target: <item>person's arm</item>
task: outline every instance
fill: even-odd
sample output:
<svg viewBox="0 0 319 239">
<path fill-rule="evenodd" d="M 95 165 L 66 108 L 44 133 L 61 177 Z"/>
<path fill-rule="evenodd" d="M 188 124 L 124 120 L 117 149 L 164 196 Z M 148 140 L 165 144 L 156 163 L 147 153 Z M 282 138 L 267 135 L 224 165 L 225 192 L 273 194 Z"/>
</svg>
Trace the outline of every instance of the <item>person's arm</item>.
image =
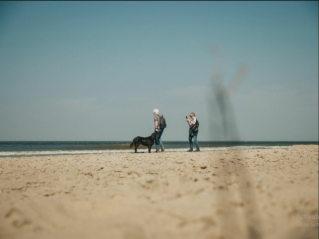
<svg viewBox="0 0 319 239">
<path fill-rule="evenodd" d="M 193 120 L 191 123 L 193 125 L 197 124 L 196 123 L 196 119 L 197 120 L 195 116 Z"/>
<path fill-rule="evenodd" d="M 188 119 L 186 119 L 186 121 L 190 127 L 190 120 Z"/>
<path fill-rule="evenodd" d="M 192 118 L 192 122 L 190 119 L 188 122 L 189 126 L 194 125 L 196 122 L 196 118 L 193 120 Z"/>
<path fill-rule="evenodd" d="M 159 125 L 159 121 L 158 123 L 159 119 L 158 115 L 154 115 L 154 124 L 155 130 L 158 129 Z"/>
</svg>

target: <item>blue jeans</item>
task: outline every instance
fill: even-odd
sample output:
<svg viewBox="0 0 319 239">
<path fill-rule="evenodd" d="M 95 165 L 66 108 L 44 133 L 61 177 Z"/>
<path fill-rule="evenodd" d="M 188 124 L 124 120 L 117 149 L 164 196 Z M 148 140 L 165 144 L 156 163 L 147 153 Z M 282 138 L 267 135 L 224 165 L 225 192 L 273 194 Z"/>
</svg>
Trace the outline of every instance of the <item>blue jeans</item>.
<svg viewBox="0 0 319 239">
<path fill-rule="evenodd" d="M 163 135 L 164 128 L 159 128 L 157 133 L 160 135 L 159 137 L 155 138 L 156 151 L 157 151 L 164 147 L 163 144 L 162 140 L 161 139 L 162 133 Z M 156 131 L 155 132 L 156 134 Z"/>
<path fill-rule="evenodd" d="M 197 149 L 199 150 L 199 145 L 197 139 L 198 131 L 192 134 L 194 134 L 194 137 L 193 137 L 196 148 Z M 192 139 L 190 136 L 189 139 L 190 149 L 193 149 L 193 144 Z"/>
</svg>

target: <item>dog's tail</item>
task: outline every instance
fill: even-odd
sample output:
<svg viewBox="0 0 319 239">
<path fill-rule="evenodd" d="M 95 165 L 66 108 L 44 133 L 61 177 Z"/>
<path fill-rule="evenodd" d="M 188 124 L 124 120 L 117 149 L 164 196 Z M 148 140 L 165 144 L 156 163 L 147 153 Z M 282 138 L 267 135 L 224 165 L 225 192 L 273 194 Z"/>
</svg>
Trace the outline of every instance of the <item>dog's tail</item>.
<svg viewBox="0 0 319 239">
<path fill-rule="evenodd" d="M 133 141 L 130 145 L 130 148 L 134 147 L 133 146 Z"/>
</svg>

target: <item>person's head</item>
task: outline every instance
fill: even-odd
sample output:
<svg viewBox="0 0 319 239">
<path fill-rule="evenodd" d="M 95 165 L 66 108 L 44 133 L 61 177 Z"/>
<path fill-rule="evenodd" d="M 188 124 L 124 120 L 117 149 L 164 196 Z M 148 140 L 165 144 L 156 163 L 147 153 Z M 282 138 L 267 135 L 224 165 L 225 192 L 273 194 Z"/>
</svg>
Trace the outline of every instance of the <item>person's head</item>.
<svg viewBox="0 0 319 239">
<path fill-rule="evenodd" d="M 159 111 L 156 107 L 153 111 L 154 116 L 155 114 L 159 114 Z"/>
<path fill-rule="evenodd" d="M 195 113 L 193 112 L 192 112 L 188 115 L 192 118 L 196 117 L 195 116 Z"/>
</svg>

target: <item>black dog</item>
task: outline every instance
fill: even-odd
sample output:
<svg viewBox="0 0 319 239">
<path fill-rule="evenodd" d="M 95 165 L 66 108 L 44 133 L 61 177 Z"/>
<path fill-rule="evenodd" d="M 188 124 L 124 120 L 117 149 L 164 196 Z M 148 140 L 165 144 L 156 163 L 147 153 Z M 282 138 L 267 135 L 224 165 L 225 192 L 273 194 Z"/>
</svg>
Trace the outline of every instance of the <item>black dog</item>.
<svg viewBox="0 0 319 239">
<path fill-rule="evenodd" d="M 130 147 L 131 149 L 134 145 L 135 147 L 135 153 L 137 153 L 137 149 L 140 144 L 148 147 L 148 152 L 151 153 L 151 149 L 154 143 L 155 138 L 160 136 L 159 135 L 158 133 L 152 133 L 151 136 L 147 137 L 141 137 L 139 136 L 134 138 L 132 144 L 131 142 Z"/>
</svg>

